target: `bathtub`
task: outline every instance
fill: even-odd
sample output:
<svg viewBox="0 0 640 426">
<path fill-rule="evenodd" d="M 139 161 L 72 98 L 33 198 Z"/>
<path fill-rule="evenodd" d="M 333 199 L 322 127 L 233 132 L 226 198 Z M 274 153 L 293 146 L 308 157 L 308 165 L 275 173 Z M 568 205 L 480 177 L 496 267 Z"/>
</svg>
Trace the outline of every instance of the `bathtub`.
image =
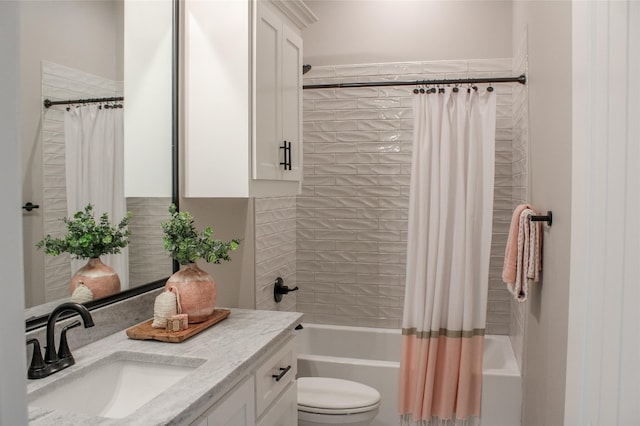
<svg viewBox="0 0 640 426">
<path fill-rule="evenodd" d="M 379 413 L 371 426 L 395 426 L 399 424 L 397 411 L 398 399 L 400 346 L 401 338 L 400 330 L 309 324 L 304 324 L 304 329 L 298 331 L 298 377 L 318 376 L 342 378 L 366 384 L 377 389 L 382 394 L 382 402 Z M 482 405 L 481 422 L 482 426 L 519 426 L 520 422 L 522 387 L 521 377 L 508 336 L 486 335 L 484 343 Z"/>
</svg>

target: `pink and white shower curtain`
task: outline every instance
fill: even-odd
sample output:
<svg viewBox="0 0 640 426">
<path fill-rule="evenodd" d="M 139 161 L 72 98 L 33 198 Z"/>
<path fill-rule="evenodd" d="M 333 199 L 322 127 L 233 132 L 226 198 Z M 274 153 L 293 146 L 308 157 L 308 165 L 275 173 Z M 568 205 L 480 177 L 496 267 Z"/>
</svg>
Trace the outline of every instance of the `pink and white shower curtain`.
<svg viewBox="0 0 640 426">
<path fill-rule="evenodd" d="M 495 151 L 496 96 L 494 91 L 461 89 L 457 92 L 448 87 L 443 93 L 415 94 L 413 101 L 414 127 L 409 216 L 406 280 L 402 336 L 399 407 L 403 425 L 437 426 L 446 425 L 473 425 L 479 422 L 481 401 L 483 348 L 485 327 L 492 223 Z"/>
</svg>

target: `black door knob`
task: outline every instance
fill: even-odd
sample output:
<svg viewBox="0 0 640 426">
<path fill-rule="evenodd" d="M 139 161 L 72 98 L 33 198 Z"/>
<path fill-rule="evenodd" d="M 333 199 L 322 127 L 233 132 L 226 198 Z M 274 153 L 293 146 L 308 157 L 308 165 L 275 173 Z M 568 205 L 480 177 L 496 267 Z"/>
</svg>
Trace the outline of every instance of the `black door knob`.
<svg viewBox="0 0 640 426">
<path fill-rule="evenodd" d="M 24 209 L 28 212 L 32 211 L 34 209 L 38 209 L 39 207 L 39 205 L 31 203 L 32 202 L 27 202 L 23 207 L 22 205 L 22 209 Z"/>
<path fill-rule="evenodd" d="M 278 277 L 275 282 L 274 285 L 274 300 L 279 303 L 282 299 L 283 295 L 293 291 L 297 291 L 299 287 L 290 288 L 284 285 L 284 280 L 280 277 Z"/>
</svg>

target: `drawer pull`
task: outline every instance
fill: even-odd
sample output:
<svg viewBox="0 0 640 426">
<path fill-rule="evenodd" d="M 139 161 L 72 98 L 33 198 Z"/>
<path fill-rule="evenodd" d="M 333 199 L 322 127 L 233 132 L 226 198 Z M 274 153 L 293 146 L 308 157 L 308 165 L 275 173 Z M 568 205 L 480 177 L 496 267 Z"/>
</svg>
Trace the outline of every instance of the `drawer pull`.
<svg viewBox="0 0 640 426">
<path fill-rule="evenodd" d="M 285 368 L 280 368 L 280 374 L 276 374 L 272 375 L 272 379 L 273 378 L 278 382 L 282 379 L 291 368 L 291 365 L 289 365 Z"/>
</svg>

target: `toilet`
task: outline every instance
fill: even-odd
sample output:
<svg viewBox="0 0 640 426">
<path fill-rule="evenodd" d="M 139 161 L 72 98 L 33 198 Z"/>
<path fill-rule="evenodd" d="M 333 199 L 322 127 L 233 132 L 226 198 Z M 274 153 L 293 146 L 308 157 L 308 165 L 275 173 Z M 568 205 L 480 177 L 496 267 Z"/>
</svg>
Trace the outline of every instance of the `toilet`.
<svg viewBox="0 0 640 426">
<path fill-rule="evenodd" d="M 342 379 L 322 377 L 302 377 L 297 379 L 298 395 L 298 426 L 307 426 L 339 425 L 360 426 L 368 426 L 377 415 L 381 401 L 381 395 L 376 389 L 360 383 Z"/>
</svg>

